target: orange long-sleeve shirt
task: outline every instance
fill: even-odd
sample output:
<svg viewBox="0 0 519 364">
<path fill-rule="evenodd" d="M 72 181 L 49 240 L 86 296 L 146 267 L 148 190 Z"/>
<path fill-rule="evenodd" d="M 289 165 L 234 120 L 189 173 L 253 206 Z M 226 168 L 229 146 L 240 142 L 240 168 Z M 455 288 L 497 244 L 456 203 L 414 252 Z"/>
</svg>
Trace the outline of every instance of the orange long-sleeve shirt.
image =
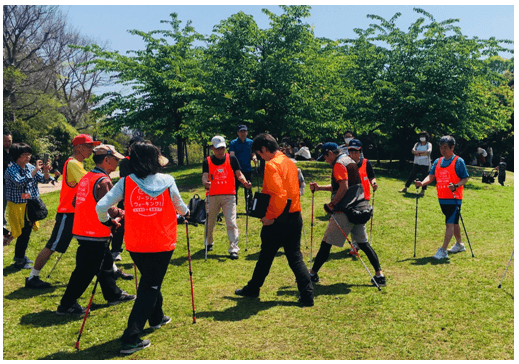
<svg viewBox="0 0 519 364">
<path fill-rule="evenodd" d="M 272 159 L 265 164 L 264 180 L 262 192 L 271 195 L 270 200 L 265 217 L 269 219 L 275 219 L 282 213 L 286 205 L 288 197 L 292 200 L 289 212 L 291 213 L 301 211 L 298 174 L 296 165 L 285 155 L 281 151 L 277 151 Z"/>
</svg>

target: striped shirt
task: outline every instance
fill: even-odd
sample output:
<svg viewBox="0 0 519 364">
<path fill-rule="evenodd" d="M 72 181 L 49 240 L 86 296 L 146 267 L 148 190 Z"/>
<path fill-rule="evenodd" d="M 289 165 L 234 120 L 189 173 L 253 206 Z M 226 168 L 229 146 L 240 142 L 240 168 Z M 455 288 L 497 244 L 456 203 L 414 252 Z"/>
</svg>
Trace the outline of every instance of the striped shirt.
<svg viewBox="0 0 519 364">
<path fill-rule="evenodd" d="M 17 163 L 12 162 L 7 168 L 4 175 L 5 182 L 6 196 L 7 200 L 19 204 L 26 203 L 27 199 L 22 199 L 22 194 L 29 193 L 30 195 L 30 199 L 37 199 L 40 194 L 38 188 L 38 183 L 47 183 L 54 180 L 51 176 L 47 181 L 40 169 L 33 179 L 31 173 L 36 167 L 31 164 L 27 164 L 23 170 Z"/>
</svg>

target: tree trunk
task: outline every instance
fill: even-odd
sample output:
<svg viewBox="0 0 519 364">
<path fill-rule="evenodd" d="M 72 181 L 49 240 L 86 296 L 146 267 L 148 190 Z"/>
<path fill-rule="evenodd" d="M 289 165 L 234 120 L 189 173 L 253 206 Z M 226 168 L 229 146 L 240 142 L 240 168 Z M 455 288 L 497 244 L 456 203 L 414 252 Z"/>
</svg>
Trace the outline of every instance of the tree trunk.
<svg viewBox="0 0 519 364">
<path fill-rule="evenodd" d="M 180 135 L 176 137 L 177 141 L 177 152 L 178 166 L 183 166 L 184 164 L 184 150 L 185 152 L 184 141 L 183 139 Z"/>
</svg>

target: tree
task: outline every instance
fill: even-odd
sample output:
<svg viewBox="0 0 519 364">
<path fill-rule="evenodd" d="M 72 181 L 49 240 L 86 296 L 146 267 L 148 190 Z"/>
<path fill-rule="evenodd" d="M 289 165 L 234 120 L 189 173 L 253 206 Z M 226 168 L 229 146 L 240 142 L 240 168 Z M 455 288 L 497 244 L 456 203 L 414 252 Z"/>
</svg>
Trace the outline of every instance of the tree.
<svg viewBox="0 0 519 364">
<path fill-rule="evenodd" d="M 378 20 L 380 24 L 372 24 L 365 30 L 356 29 L 359 39 L 343 40 L 345 52 L 355 56 L 362 67 L 358 68 L 356 85 L 360 83 L 363 100 L 359 107 L 369 130 L 378 130 L 388 137 L 388 142 L 394 145 L 400 157 L 401 167 L 405 164 L 410 142 L 415 139 L 416 131 L 424 128 L 434 135 L 451 134 L 460 139 L 481 139 L 487 136 L 489 129 L 500 130 L 506 129 L 512 110 L 504 106 L 499 108 L 487 107 L 497 102 L 496 93 L 482 92 L 484 80 L 494 75 L 481 58 L 495 55 L 499 52 L 510 51 L 500 45 L 511 41 L 494 39 L 484 40 L 463 36 L 459 27 L 453 25 L 459 20 L 451 19 L 438 22 L 428 13 L 420 9 L 413 9 L 431 21 L 425 25 L 425 18 L 421 17 L 405 32 L 396 27 L 395 22 L 401 14 L 397 14 L 388 21 L 376 15 L 368 15 L 370 19 Z M 383 42 L 384 46 L 378 46 L 373 42 Z"/>
<path fill-rule="evenodd" d="M 95 101 L 104 104 L 95 110 L 97 115 L 106 117 L 105 125 L 109 130 L 118 131 L 123 127 L 128 127 L 142 132 L 167 153 L 170 144 L 175 143 L 178 149 L 178 163 L 183 166 L 185 143 L 199 132 L 196 120 L 201 111 L 200 99 L 204 92 L 202 79 L 204 74 L 201 63 L 203 55 L 201 48 L 192 44 L 196 41 L 203 40 L 203 36 L 196 32 L 189 21 L 181 31 L 177 13 L 171 13 L 171 21 L 160 21 L 171 25 L 172 31 L 158 30 L 147 33 L 132 29 L 130 33 L 142 37 L 146 45 L 144 50 L 128 51 L 134 56 L 124 56 L 116 52 L 108 52 L 95 45 L 78 48 L 94 54 L 96 58 L 85 63 L 96 65 L 90 72 L 102 71 L 113 75 L 117 84 L 131 86 L 132 92 L 128 95 L 117 93 L 108 93 L 98 96 Z M 168 39 L 173 40 L 172 44 L 168 43 Z M 161 34 L 161 38 L 154 37 Z"/>
</svg>

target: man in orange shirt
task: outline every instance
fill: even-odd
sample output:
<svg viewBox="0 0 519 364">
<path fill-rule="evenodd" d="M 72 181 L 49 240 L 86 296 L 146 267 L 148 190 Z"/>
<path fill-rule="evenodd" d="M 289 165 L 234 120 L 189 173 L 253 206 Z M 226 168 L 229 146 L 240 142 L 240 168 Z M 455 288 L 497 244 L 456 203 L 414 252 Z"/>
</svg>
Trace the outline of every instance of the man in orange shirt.
<svg viewBox="0 0 519 364">
<path fill-rule="evenodd" d="M 280 151 L 276 140 L 269 134 L 260 134 L 253 141 L 251 151 L 266 161 L 263 186 L 262 192 L 271 195 L 265 216 L 261 220 L 263 227 L 261 231 L 261 249 L 258 260 L 251 279 L 246 286 L 235 291 L 236 295 L 251 297 L 258 297 L 261 288 L 268 274 L 274 258 L 279 248 L 283 247 L 288 263 L 295 275 L 300 294 L 299 303 L 304 306 L 314 306 L 314 292 L 310 277 L 300 250 L 300 242 L 302 226 L 301 209 L 299 191 L 298 173 L 296 165 Z M 282 221 L 277 220 L 288 204 L 288 199 L 292 199 L 287 219 Z"/>
</svg>

